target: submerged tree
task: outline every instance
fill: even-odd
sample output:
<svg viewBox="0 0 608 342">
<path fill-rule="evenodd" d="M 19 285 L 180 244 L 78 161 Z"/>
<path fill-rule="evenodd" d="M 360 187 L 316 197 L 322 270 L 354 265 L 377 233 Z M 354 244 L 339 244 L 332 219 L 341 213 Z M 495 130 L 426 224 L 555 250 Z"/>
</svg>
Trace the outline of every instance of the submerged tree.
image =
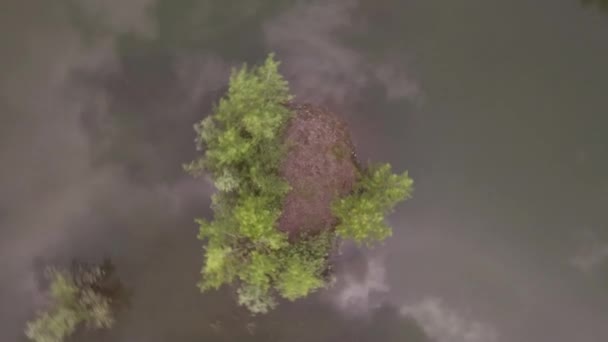
<svg viewBox="0 0 608 342">
<path fill-rule="evenodd" d="M 604 11 L 608 11 L 608 0 L 580 0 L 583 6 L 593 6 L 599 8 L 599 9 Z"/>
<path fill-rule="evenodd" d="M 118 305 L 122 304 L 125 294 L 121 284 L 115 276 L 113 266 L 108 260 L 100 265 L 92 265 L 75 262 L 70 270 L 50 268 L 45 271 L 50 283 L 49 294 L 50 305 L 46 310 L 39 312 L 37 318 L 27 323 L 25 333 L 28 338 L 36 342 L 63 342 L 81 326 L 92 329 L 110 328 L 114 323 L 114 313 Z"/>
<path fill-rule="evenodd" d="M 392 175 L 389 164 L 364 168 L 358 164 L 346 125 L 326 109 L 293 103 L 287 83 L 278 71 L 279 63 L 270 55 L 262 66 L 251 68 L 244 66 L 232 73 L 227 94 L 214 109 L 212 114 L 195 125 L 197 148 L 205 150 L 204 155 L 184 168 L 193 175 L 210 174 L 218 191 L 212 198 L 213 220 L 196 219 L 200 226 L 199 239 L 207 240 L 205 258 L 200 285 L 201 290 L 216 289 L 223 285 L 236 283 L 239 304 L 246 306 L 252 313 L 264 313 L 277 305 L 276 294 L 291 301 L 303 297 L 327 285 L 330 273 L 329 255 L 339 237 L 367 244 L 382 240 L 390 235 L 390 228 L 384 224 L 384 217 L 399 202 L 410 196 L 413 182 L 406 174 Z"/>
</svg>

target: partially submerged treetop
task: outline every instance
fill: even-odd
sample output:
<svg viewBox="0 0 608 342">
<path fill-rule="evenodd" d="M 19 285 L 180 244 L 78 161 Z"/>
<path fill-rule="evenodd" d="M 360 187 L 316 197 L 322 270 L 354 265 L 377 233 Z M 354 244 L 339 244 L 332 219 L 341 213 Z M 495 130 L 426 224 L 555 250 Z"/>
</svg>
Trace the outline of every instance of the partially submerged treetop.
<svg viewBox="0 0 608 342">
<path fill-rule="evenodd" d="M 199 238 L 207 240 L 205 259 L 200 286 L 202 290 L 217 288 L 224 284 L 237 283 L 240 304 L 247 306 L 253 313 L 266 312 L 276 305 L 275 294 L 293 301 L 328 284 L 328 256 L 337 237 L 351 238 L 363 244 L 381 240 L 390 235 L 390 228 L 384 224 L 384 216 L 400 201 L 410 196 L 413 181 L 406 174 L 392 175 L 389 164 L 362 169 L 358 165 L 346 126 L 327 110 L 309 105 L 294 104 L 285 81 L 278 71 L 279 63 L 270 55 L 262 66 L 251 68 L 243 67 L 231 74 L 228 94 L 219 101 L 212 114 L 195 125 L 197 148 L 205 150 L 204 155 L 186 166 L 186 170 L 195 175 L 206 173 L 211 176 L 218 191 L 212 198 L 214 220 L 197 219 L 200 226 Z"/>
<path fill-rule="evenodd" d="M 95 329 L 110 328 L 114 323 L 115 311 L 126 301 L 126 294 L 119 279 L 115 275 L 113 265 L 107 260 L 100 265 L 91 265 L 79 262 L 74 262 L 71 269 L 64 269 L 50 268 L 45 271 L 49 281 L 49 295 L 50 305 L 43 311 L 39 312 L 37 318 L 27 323 L 25 334 L 31 340 L 37 342 L 64 342 L 80 327 Z"/>
</svg>

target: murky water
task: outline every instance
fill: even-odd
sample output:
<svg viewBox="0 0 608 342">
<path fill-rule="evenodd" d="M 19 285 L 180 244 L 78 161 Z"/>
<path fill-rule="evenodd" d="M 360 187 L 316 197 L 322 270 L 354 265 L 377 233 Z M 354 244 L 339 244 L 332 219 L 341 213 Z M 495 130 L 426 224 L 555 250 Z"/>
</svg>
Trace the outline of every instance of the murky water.
<svg viewBox="0 0 608 342">
<path fill-rule="evenodd" d="M 606 341 L 608 317 L 608 186 L 606 92 L 608 88 L 608 14 L 591 7 L 584 8 L 575 0 L 461 0 L 346 0 L 336 1 L 94 0 L 75 1 L 5 0 L 0 7 L 0 230 L 0 270 L 0 341 L 21 341 L 24 323 L 44 301 L 36 282 L 39 263 L 63 263 L 74 257 L 89 259 L 111 256 L 134 295 L 131 310 L 122 314 L 113 331 L 77 336 L 82 341 L 335 341 L 537 342 Z M 416 194 L 389 218 L 396 232 L 389 242 L 365 254 L 348 249 L 340 268 L 342 282 L 336 288 L 304 301 L 285 305 L 268 316 L 252 318 L 236 307 L 230 291 L 201 295 L 195 287 L 203 254 L 192 217 L 209 215 L 210 184 L 191 179 L 181 171 L 181 164 L 195 157 L 192 124 L 204 116 L 225 87 L 229 69 L 244 62 L 256 63 L 274 50 L 298 99 L 326 104 L 348 120 L 362 160 L 390 161 L 397 170 L 408 169 L 416 182 Z"/>
</svg>

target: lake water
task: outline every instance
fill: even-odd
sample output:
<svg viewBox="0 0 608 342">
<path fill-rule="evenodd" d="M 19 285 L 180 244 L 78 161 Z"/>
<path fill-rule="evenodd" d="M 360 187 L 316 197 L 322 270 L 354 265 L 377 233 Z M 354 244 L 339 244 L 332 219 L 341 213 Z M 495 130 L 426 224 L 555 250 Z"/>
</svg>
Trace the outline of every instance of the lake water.
<svg viewBox="0 0 608 342">
<path fill-rule="evenodd" d="M 608 124 L 608 13 L 574 0 L 343 0 L 339 1 L 133 0 L 4 0 L 0 6 L 0 245 L 0 341 L 21 341 L 24 324 L 45 301 L 38 285 L 39 265 L 110 256 L 133 295 L 130 311 L 121 314 L 113 331 L 78 335 L 76 341 L 280 341 L 599 342 L 608 340 L 608 141 L 605 135 Z M 203 254 L 192 218 L 209 215 L 210 183 L 184 175 L 180 165 L 195 157 L 192 124 L 206 115 L 223 89 L 231 67 L 259 62 L 270 52 L 275 52 L 297 98 L 329 106 L 349 122 L 361 160 L 389 161 L 398 172 L 407 169 L 415 180 L 415 195 L 389 216 L 395 236 L 370 252 L 347 248 L 339 267 L 340 282 L 334 288 L 300 302 L 286 303 L 268 316 L 251 318 L 236 306 L 230 290 L 200 295 L 196 286 Z"/>
</svg>

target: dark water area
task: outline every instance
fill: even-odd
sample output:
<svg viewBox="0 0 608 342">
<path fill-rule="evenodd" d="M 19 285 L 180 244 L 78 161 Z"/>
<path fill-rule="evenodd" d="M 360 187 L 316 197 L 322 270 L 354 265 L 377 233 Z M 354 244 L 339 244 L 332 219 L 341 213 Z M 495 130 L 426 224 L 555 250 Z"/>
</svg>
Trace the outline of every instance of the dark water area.
<svg viewBox="0 0 608 342">
<path fill-rule="evenodd" d="M 96 261 L 110 256 L 126 286 L 133 292 L 130 310 L 121 313 L 112 331 L 77 334 L 74 341 L 265 341 L 602 342 L 608 340 L 608 156 L 606 92 L 608 85 L 608 15 L 600 1 L 553 0 L 523 1 L 360 0 L 320 1 L 258 0 L 94 0 L 76 1 L 4 0 L 0 6 L 0 266 L 0 341 L 24 341 L 23 328 L 46 299 L 39 283 L 41 264 L 67 264 L 74 258 Z M 302 301 L 283 304 L 268 316 L 252 317 L 237 306 L 230 290 L 201 294 L 196 287 L 203 254 L 193 217 L 210 217 L 211 184 L 205 179 L 191 179 L 180 166 L 196 156 L 192 125 L 210 112 L 212 105 L 225 89 L 231 67 L 259 62 L 274 51 L 297 99 L 326 105 L 347 120 L 361 160 L 389 161 L 395 170 L 408 170 L 415 181 L 415 195 L 389 217 L 395 236 L 369 252 L 346 246 L 338 267 L 339 282 L 332 288 Z"/>
</svg>

